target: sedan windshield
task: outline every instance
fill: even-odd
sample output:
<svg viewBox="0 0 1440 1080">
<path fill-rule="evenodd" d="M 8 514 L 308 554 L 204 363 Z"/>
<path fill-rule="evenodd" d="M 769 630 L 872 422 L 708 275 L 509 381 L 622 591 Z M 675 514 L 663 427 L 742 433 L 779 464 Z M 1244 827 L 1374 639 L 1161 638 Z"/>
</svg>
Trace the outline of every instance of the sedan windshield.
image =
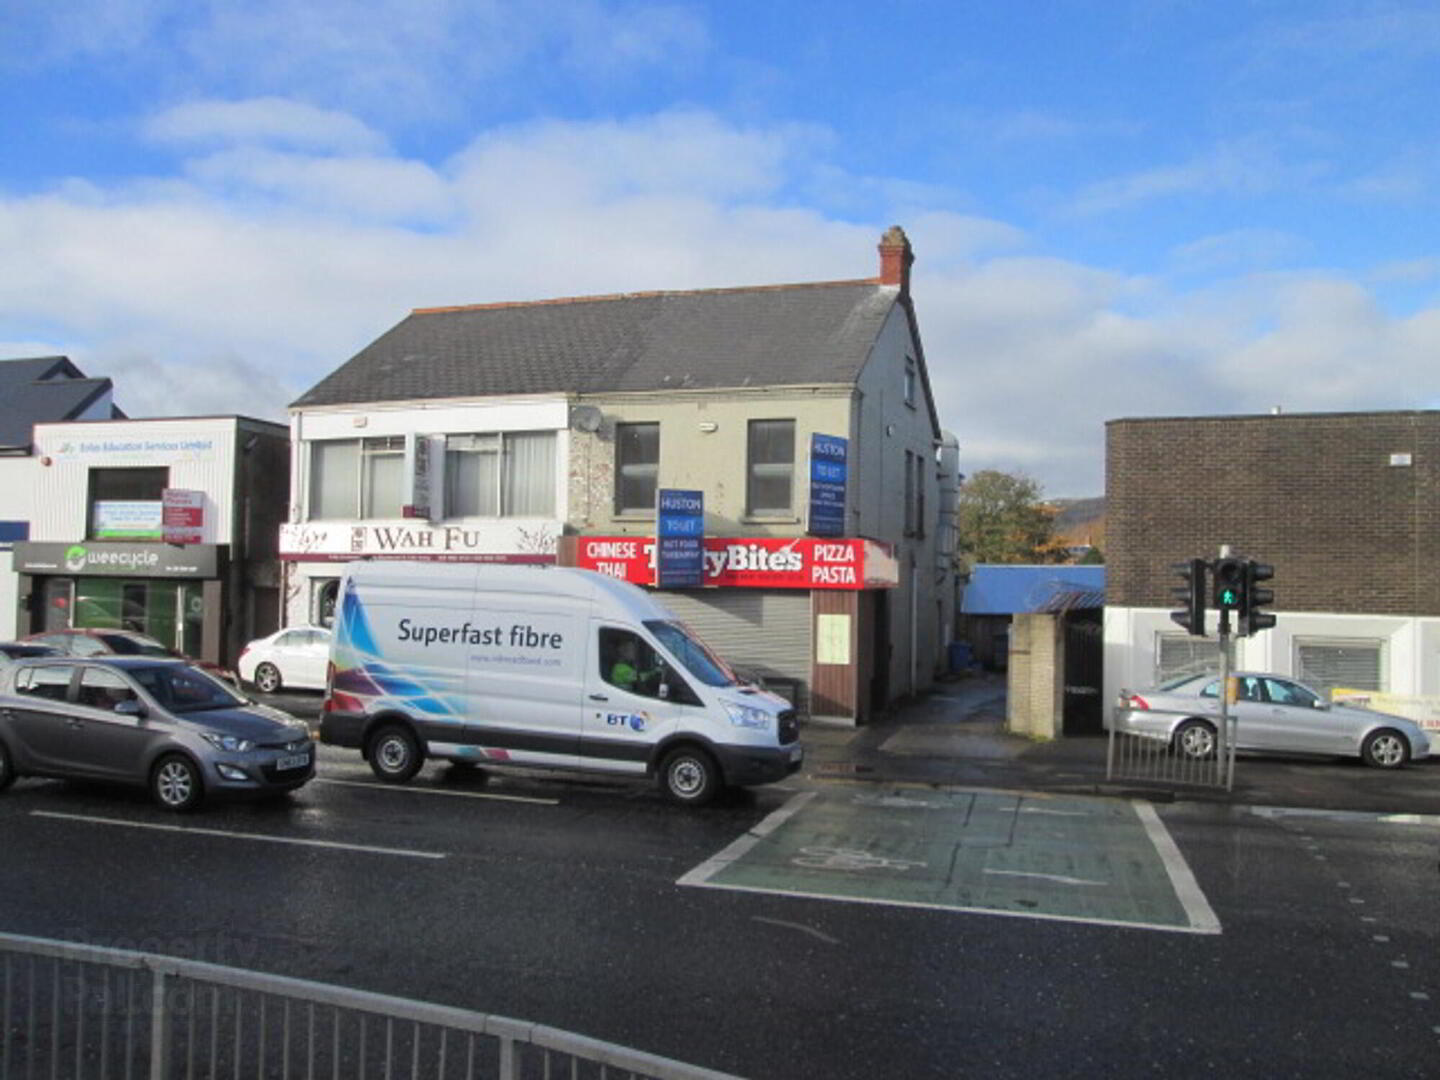
<svg viewBox="0 0 1440 1080">
<path fill-rule="evenodd" d="M 645 625 L 668 651 L 678 659 L 691 675 L 706 685 L 717 687 L 739 685 L 740 681 L 732 670 L 705 645 L 678 622 L 654 620 L 648 620 Z"/>
<path fill-rule="evenodd" d="M 181 664 L 131 669 L 129 673 L 161 706 L 175 713 L 238 707 L 247 703 L 222 683 L 199 669 Z"/>
</svg>

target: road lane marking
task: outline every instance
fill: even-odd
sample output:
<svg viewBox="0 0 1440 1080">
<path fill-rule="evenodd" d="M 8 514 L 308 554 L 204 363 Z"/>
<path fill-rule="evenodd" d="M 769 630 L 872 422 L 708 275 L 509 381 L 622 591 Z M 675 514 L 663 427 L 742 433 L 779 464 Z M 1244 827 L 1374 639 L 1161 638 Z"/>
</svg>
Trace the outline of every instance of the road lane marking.
<svg viewBox="0 0 1440 1080">
<path fill-rule="evenodd" d="M 840 945 L 840 940 L 811 927 L 800 923 L 760 916 L 751 916 L 753 921 L 796 930 L 810 935 L 829 944 Z"/>
<path fill-rule="evenodd" d="M 1110 883 L 1098 881 L 1082 879 L 1064 875 L 988 868 L 982 869 L 982 873 L 990 875 L 1001 875 L 1039 879 L 1066 885 L 1106 887 Z"/>
<path fill-rule="evenodd" d="M 1138 800 L 1131 801 L 1165 867 L 1177 896 L 1190 919 L 1191 925 L 1197 932 L 1221 933 L 1219 920 L 1202 891 L 1194 875 L 1151 803 Z"/>
<path fill-rule="evenodd" d="M 531 797 L 481 792 L 451 791 L 431 788 L 316 777 L 313 782 L 397 792 L 505 801 L 556 806 L 560 804 L 560 799 Z"/>
<path fill-rule="evenodd" d="M 197 827 L 138 822 L 95 816 L 36 810 L 31 812 L 31 816 L 96 824 L 235 839 L 288 844 L 367 853 L 436 860 L 448 858 L 445 853 L 430 852 L 271 835 L 235 832 Z"/>
<path fill-rule="evenodd" d="M 719 853 L 678 879 L 677 884 L 682 886 L 707 884 L 710 878 L 740 859 L 765 838 L 791 818 L 818 795 L 819 791 L 808 791 L 796 795 L 750 830 Z"/>
</svg>

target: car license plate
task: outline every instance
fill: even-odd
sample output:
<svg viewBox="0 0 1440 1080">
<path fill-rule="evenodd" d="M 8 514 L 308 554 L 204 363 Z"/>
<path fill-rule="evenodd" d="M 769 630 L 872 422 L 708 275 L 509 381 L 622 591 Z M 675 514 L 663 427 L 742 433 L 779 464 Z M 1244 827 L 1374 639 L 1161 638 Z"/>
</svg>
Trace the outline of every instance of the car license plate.
<svg viewBox="0 0 1440 1080">
<path fill-rule="evenodd" d="M 803 760 L 804 752 L 802 745 L 794 745 L 789 752 L 789 759 L 791 763 L 799 762 Z"/>
<path fill-rule="evenodd" d="M 302 753 L 293 755 L 282 756 L 277 759 L 275 766 L 278 772 L 307 767 L 311 761 L 308 753 Z"/>
</svg>

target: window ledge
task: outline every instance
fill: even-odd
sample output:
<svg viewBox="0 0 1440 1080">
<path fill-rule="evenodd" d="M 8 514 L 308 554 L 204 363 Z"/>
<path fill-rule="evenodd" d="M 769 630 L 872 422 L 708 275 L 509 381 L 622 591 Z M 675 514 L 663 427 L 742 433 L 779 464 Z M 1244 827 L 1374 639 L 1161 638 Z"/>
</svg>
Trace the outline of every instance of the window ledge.
<svg viewBox="0 0 1440 1080">
<path fill-rule="evenodd" d="M 770 525 L 800 524 L 801 518 L 797 515 L 762 515 L 746 514 L 739 519 L 743 524 Z"/>
</svg>

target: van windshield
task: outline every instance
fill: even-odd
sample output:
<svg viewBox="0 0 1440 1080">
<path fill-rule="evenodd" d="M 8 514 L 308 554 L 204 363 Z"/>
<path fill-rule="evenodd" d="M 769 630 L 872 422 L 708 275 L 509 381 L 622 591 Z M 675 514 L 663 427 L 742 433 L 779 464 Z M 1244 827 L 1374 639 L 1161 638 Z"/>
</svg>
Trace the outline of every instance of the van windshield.
<svg viewBox="0 0 1440 1080">
<path fill-rule="evenodd" d="M 705 685 L 717 687 L 739 685 L 740 681 L 730 667 L 681 624 L 673 621 L 649 620 L 643 624 L 669 652 L 678 659 L 688 672 Z"/>
</svg>

